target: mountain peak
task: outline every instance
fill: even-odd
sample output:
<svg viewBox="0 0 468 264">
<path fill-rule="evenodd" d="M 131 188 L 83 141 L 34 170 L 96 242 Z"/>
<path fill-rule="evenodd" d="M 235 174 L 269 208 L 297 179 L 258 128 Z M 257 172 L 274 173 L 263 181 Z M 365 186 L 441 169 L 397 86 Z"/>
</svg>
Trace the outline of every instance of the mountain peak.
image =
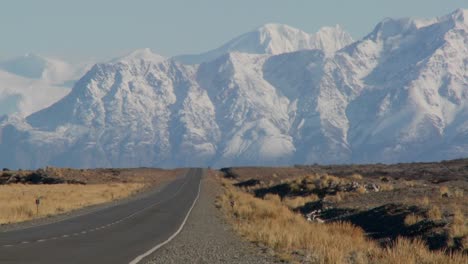
<svg viewBox="0 0 468 264">
<path fill-rule="evenodd" d="M 437 18 L 428 19 L 414 18 L 400 18 L 398 19 L 386 18 L 379 23 L 374 29 L 366 38 L 377 39 L 383 39 L 397 35 L 405 34 L 413 30 L 417 30 L 419 29 L 437 24 L 449 23 L 450 27 L 445 29 L 456 27 L 462 25 L 468 25 L 468 10 L 464 9 L 458 9 L 453 12 L 447 15 Z"/>
<path fill-rule="evenodd" d="M 152 52 L 150 48 L 145 48 L 141 49 L 138 49 L 120 58 L 115 59 L 111 62 L 116 63 L 116 62 L 127 63 L 138 63 L 142 61 L 153 63 L 159 63 L 165 60 L 166 59 L 162 56 L 158 54 Z"/>
<path fill-rule="evenodd" d="M 177 61 L 187 64 L 199 64 L 205 62 L 211 61 L 227 53 L 236 52 L 254 54 L 265 54 L 274 55 L 302 50 L 320 49 L 326 54 L 331 54 L 340 49 L 352 43 L 353 41 L 352 37 L 339 26 L 322 28 L 315 34 L 310 34 L 296 28 L 287 25 L 274 23 L 268 23 L 259 27 L 254 30 L 239 36 L 228 42 L 220 48 L 196 55 L 183 55 L 173 58 Z"/>
<path fill-rule="evenodd" d="M 337 51 L 354 42 L 354 40 L 350 34 L 344 30 L 339 24 L 332 27 L 322 27 L 314 36 L 313 34 L 314 41 L 316 48 L 322 50 L 326 54 L 330 55 Z"/>
<path fill-rule="evenodd" d="M 468 24 L 468 9 L 462 9 L 460 8 L 454 11 L 454 12 L 450 14 L 450 16 L 454 21 L 459 22 L 466 24 Z"/>
<path fill-rule="evenodd" d="M 267 32 L 271 34 L 273 33 L 282 34 L 288 34 L 289 32 L 293 32 L 297 33 L 298 32 L 303 32 L 304 34 L 308 34 L 298 29 L 284 24 L 274 23 L 267 23 L 257 28 L 257 31 L 260 32 Z"/>
</svg>

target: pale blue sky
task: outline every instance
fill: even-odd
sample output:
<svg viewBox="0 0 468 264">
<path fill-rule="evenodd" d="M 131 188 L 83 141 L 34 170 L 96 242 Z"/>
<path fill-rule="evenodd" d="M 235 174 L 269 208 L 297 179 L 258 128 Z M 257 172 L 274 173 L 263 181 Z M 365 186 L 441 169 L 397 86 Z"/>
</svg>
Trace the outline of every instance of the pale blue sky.
<svg viewBox="0 0 468 264">
<path fill-rule="evenodd" d="M 0 5 L 0 27 L 1 37 L 0 59 L 19 55 L 30 52 L 69 59 L 95 58 L 104 59 L 120 55 L 134 49 L 148 47 L 157 53 L 167 56 L 185 53 L 197 53 L 214 48 L 238 35 L 269 22 L 284 23 L 312 33 L 322 26 L 340 24 L 356 38 L 360 38 L 372 30 L 375 25 L 385 17 L 432 17 L 447 14 L 458 8 L 468 8 L 468 0 L 238 0 L 164 0 L 3 0 Z"/>
</svg>

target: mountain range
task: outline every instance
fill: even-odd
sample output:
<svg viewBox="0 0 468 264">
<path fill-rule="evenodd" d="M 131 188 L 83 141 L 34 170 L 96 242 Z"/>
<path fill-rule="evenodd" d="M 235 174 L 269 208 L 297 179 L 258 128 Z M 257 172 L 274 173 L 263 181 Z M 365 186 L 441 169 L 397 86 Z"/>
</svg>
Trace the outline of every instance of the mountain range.
<svg viewBox="0 0 468 264">
<path fill-rule="evenodd" d="M 349 163 L 425 161 L 466 157 L 468 153 L 468 11 L 460 9 L 443 17 L 431 19 L 385 19 L 361 40 L 355 41 L 339 26 L 323 29 L 313 35 L 285 25 L 269 24 L 236 38 L 219 48 L 205 53 L 164 58 L 146 49 L 136 51 L 122 58 L 95 65 L 74 85 L 70 93 L 52 105 L 24 118 L 16 115 L 4 116 L 0 121 L 0 164 L 9 167 L 33 168 L 47 165 L 77 167 L 132 167 L 147 166 L 170 167 L 193 166 L 277 165 L 316 163 Z M 29 77 L 39 76 L 28 71 Z"/>
</svg>

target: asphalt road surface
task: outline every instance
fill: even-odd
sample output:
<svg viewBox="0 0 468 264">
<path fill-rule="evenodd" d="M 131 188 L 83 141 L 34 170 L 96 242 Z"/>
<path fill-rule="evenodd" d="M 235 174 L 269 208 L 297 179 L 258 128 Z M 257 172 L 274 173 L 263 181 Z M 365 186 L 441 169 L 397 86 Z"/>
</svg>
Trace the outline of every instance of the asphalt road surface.
<svg viewBox="0 0 468 264">
<path fill-rule="evenodd" d="M 140 199 L 52 224 L 14 231 L 0 233 L 0 263 L 45 263 L 49 264 L 96 263 L 103 264 L 136 263 L 150 253 L 154 251 L 180 231 L 199 195 L 201 177 L 205 173 L 203 169 L 190 169 L 185 175 L 171 182 L 164 188 Z"/>
</svg>

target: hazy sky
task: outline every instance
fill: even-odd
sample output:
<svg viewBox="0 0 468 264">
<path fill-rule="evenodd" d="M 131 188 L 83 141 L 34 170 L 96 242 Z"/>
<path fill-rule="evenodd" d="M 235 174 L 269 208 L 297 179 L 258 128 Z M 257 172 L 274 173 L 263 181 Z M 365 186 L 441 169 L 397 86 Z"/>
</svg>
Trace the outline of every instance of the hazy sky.
<svg viewBox="0 0 468 264">
<path fill-rule="evenodd" d="M 148 47 L 157 53 L 167 56 L 185 53 L 197 53 L 214 48 L 238 35 L 246 32 L 268 22 L 282 23 L 290 25 L 311 33 L 316 32 L 321 26 L 340 24 L 356 38 L 360 38 L 371 31 L 374 25 L 386 17 L 432 17 L 447 14 L 458 8 L 468 8 L 468 0 L 229 0 L 169 0 L 163 1 L 153 0 L 2 0 L 0 7 L 0 24 L 1 40 L 0 59 L 19 55 L 30 52 L 69 59 L 95 58 L 102 59 L 120 55 L 134 49 Z"/>
</svg>

